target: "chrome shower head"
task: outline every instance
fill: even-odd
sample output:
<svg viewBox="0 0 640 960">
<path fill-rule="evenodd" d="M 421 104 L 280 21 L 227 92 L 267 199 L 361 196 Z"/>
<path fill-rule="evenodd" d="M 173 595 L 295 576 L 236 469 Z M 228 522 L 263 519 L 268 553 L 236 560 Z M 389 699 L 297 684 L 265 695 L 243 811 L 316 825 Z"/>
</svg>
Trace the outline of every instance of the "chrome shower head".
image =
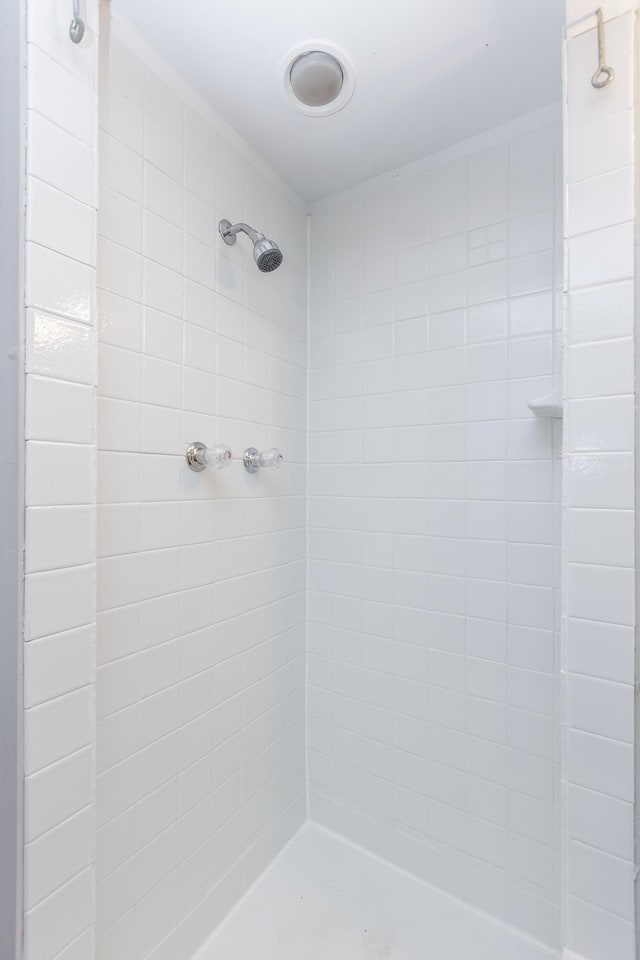
<svg viewBox="0 0 640 960">
<path fill-rule="evenodd" d="M 255 242 L 253 252 L 254 258 L 259 270 L 266 273 L 271 272 L 279 267 L 283 261 L 283 255 L 276 243 L 266 238 L 264 238 Z"/>
<path fill-rule="evenodd" d="M 244 232 L 250 237 L 254 246 L 253 251 L 254 259 L 260 271 L 266 273 L 271 272 L 279 267 L 283 261 L 283 254 L 275 242 L 268 239 L 261 233 L 244 223 L 231 224 L 229 220 L 224 219 L 219 222 L 219 231 L 225 243 L 234 246 L 238 232 Z"/>
</svg>

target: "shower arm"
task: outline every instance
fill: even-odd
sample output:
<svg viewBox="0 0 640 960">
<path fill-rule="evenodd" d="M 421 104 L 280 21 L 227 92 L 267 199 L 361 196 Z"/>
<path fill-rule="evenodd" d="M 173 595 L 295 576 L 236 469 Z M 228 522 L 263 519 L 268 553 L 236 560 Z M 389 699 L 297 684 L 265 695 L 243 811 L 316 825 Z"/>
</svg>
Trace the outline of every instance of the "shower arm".
<svg viewBox="0 0 640 960">
<path fill-rule="evenodd" d="M 248 235 L 254 244 L 258 241 L 265 239 L 264 235 L 244 222 L 240 222 L 235 224 L 227 226 L 221 231 L 224 240 L 229 244 L 235 243 L 236 236 L 239 232 L 243 232 Z"/>
</svg>

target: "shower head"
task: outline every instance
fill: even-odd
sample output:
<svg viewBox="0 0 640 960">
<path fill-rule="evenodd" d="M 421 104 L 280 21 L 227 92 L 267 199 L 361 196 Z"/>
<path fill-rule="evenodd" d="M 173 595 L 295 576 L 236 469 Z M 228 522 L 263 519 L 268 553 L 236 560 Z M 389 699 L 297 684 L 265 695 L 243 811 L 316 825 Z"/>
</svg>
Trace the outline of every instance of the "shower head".
<svg viewBox="0 0 640 960">
<path fill-rule="evenodd" d="M 219 222 L 219 231 L 225 243 L 234 246 L 238 232 L 245 232 L 253 242 L 253 256 L 259 270 L 266 273 L 271 272 L 279 267 L 283 261 L 283 254 L 275 242 L 267 238 L 261 233 L 244 223 L 231 224 L 229 220 L 224 219 Z"/>
<path fill-rule="evenodd" d="M 266 273 L 271 272 L 278 268 L 283 261 L 283 254 L 275 242 L 266 238 L 262 238 L 255 242 L 253 252 L 254 258 L 259 270 Z"/>
</svg>

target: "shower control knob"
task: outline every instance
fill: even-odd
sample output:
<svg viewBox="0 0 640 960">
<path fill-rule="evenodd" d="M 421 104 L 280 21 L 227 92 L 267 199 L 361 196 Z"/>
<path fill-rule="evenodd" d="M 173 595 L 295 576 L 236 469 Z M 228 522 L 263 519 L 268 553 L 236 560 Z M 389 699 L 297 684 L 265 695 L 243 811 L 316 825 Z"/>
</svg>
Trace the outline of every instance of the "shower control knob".
<svg viewBox="0 0 640 960">
<path fill-rule="evenodd" d="M 280 450 L 274 447 L 272 447 L 259 453 L 259 462 L 261 467 L 274 470 L 279 468 L 282 464 L 284 460 L 284 456 Z"/>
<path fill-rule="evenodd" d="M 232 452 L 225 444 L 219 444 L 209 448 L 199 442 L 194 442 L 187 447 L 186 458 L 188 466 L 195 472 L 200 472 L 204 470 L 208 467 L 217 470 L 226 468 L 230 463 L 232 459 Z"/>
<path fill-rule="evenodd" d="M 280 450 L 274 447 L 265 450 L 261 452 L 251 446 L 244 451 L 243 460 L 245 468 L 249 473 L 254 474 L 261 468 L 272 469 L 278 469 L 284 461 L 284 457 Z"/>
</svg>

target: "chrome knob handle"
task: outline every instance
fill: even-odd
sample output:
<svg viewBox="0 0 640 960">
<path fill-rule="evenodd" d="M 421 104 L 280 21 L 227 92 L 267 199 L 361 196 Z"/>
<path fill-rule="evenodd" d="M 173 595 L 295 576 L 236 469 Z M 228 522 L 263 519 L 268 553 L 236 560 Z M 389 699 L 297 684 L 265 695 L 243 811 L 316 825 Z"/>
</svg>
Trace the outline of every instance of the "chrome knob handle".
<svg viewBox="0 0 640 960">
<path fill-rule="evenodd" d="M 200 472 L 204 470 L 208 467 L 217 470 L 226 468 L 232 460 L 232 452 L 225 444 L 219 444 L 209 448 L 199 442 L 194 442 L 187 447 L 186 458 L 188 466 L 195 472 Z"/>
<path fill-rule="evenodd" d="M 281 451 L 274 447 L 265 450 L 261 452 L 253 447 L 244 450 L 243 461 L 246 471 L 251 474 L 255 474 L 260 468 L 271 469 L 278 469 L 284 461 L 284 457 Z"/>
</svg>

